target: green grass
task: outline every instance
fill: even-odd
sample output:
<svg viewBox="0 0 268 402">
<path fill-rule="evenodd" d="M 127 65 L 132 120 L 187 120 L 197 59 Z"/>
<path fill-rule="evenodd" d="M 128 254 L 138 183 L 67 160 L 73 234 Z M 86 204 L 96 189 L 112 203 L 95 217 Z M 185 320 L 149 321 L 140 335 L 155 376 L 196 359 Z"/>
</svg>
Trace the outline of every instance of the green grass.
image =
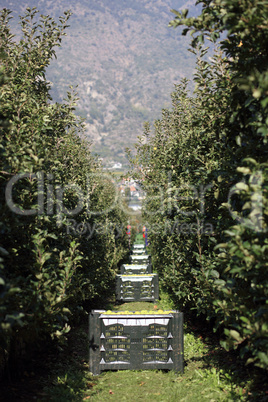
<svg viewBox="0 0 268 402">
<path fill-rule="evenodd" d="M 191 402 L 206 401 L 214 402 L 223 401 L 243 401 L 252 400 L 265 401 L 265 395 L 261 387 L 256 389 L 256 382 L 248 370 L 244 368 L 243 364 L 234 353 L 228 353 L 220 348 L 215 337 L 205 336 L 206 330 L 202 331 L 190 325 L 185 324 L 184 333 L 184 347 L 185 369 L 183 374 L 165 370 L 131 371 L 127 370 L 117 371 L 108 371 L 94 377 L 89 373 L 86 358 L 84 359 L 83 366 L 79 370 L 69 367 L 54 379 L 53 386 L 45 389 L 50 400 L 59 402 L 66 400 L 121 401 L 160 401 L 179 402 L 187 401 Z M 113 310 L 122 311 L 131 311 L 159 309 L 171 309 L 168 299 L 163 296 L 160 302 L 155 303 L 141 302 L 133 302 L 110 306 Z"/>
<path fill-rule="evenodd" d="M 4 400 L 14 400 L 17 395 L 24 395 L 28 401 L 53 401 L 58 402 L 91 400 L 96 401 L 142 401 L 146 402 L 155 401 L 171 402 L 236 401 L 255 401 L 262 402 L 267 401 L 267 394 L 264 387 L 265 381 L 264 373 L 260 370 L 245 368 L 243 363 L 234 352 L 226 352 L 219 345 L 218 339 L 206 329 L 206 323 L 195 327 L 189 322 L 184 323 L 184 352 L 185 368 L 183 374 L 165 370 L 131 371 L 127 370 L 117 371 L 107 371 L 98 376 L 93 376 L 88 370 L 88 325 L 87 320 L 83 326 L 73 329 L 68 336 L 68 343 L 57 353 L 48 353 L 39 360 L 46 366 L 32 384 L 27 376 L 18 384 L 13 385 L 8 394 L 12 398 Z M 160 309 L 172 309 L 164 295 L 158 303 L 137 302 L 127 303 L 111 306 L 107 308 L 120 311 L 130 311 Z"/>
<path fill-rule="evenodd" d="M 126 303 L 121 303 L 123 304 L 113 306 L 113 310 L 116 311 L 134 311 L 149 310 L 147 311 L 154 310 L 156 305 L 156 303 L 142 302 L 128 302 Z"/>
<path fill-rule="evenodd" d="M 110 372 L 103 373 L 97 384 L 88 394 L 89 398 L 97 401 L 112 400 L 133 402 L 133 400 L 148 401 L 172 401 L 176 402 L 181 401 L 202 401 L 206 400 L 225 401 L 229 390 L 225 390 L 225 383 L 219 377 L 217 373 L 206 373 L 196 372 L 192 375 L 178 376 L 175 372 L 154 371 L 129 371 Z M 234 393 L 229 393 L 230 397 L 230 401 L 234 400 Z"/>
</svg>

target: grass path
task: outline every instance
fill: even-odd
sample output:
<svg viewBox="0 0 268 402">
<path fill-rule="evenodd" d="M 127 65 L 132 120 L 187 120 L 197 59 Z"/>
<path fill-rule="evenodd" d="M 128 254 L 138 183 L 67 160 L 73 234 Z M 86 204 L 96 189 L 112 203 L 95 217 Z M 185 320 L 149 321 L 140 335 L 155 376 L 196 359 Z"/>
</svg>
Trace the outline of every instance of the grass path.
<svg viewBox="0 0 268 402">
<path fill-rule="evenodd" d="M 118 402 L 125 401 L 130 402 L 137 401 L 190 402 L 207 401 L 211 402 L 226 401 L 267 401 L 267 395 L 263 387 L 263 381 L 259 373 L 245 368 L 235 353 L 228 353 L 219 347 L 216 339 L 213 335 L 207 336 L 206 324 L 200 329 L 186 323 L 184 333 L 185 370 L 183 374 L 159 370 L 137 371 L 124 370 L 103 372 L 100 376 L 93 376 L 88 372 L 87 327 L 75 329 L 69 339 L 69 348 L 57 362 L 45 381 L 42 393 L 34 400 L 67 401 L 114 401 Z M 109 309 L 125 311 L 152 310 L 155 303 L 135 302 L 137 303 L 126 303 L 119 306 L 110 306 Z M 171 308 L 163 302 L 157 303 L 157 309 Z"/>
</svg>

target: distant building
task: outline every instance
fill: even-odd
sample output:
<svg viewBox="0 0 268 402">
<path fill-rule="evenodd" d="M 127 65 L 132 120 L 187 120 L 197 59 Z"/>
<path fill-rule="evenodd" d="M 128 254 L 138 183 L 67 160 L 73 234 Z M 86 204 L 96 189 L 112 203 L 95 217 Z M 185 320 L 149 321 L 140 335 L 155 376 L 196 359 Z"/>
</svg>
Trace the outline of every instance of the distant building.
<svg viewBox="0 0 268 402">
<path fill-rule="evenodd" d="M 113 167 L 112 165 L 112 169 L 121 169 L 122 167 L 122 163 L 118 162 L 116 163 L 114 163 Z"/>
<path fill-rule="evenodd" d="M 137 191 L 135 186 L 132 185 L 129 187 L 130 189 L 131 196 L 133 196 L 133 194 Z"/>
</svg>

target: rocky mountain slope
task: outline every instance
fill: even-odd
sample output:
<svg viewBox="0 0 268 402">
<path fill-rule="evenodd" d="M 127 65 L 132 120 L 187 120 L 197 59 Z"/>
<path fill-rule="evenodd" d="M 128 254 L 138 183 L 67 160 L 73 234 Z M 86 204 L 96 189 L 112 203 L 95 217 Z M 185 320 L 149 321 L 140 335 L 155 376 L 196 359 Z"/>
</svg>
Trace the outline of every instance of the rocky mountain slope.
<svg viewBox="0 0 268 402">
<path fill-rule="evenodd" d="M 190 8 L 192 14 L 196 14 L 195 0 L 73 0 L 67 2 L 63 0 L 2 0 L 1 5 L 13 11 L 14 20 L 25 11 L 26 7 L 36 7 L 40 12 L 56 18 L 66 10 L 71 9 L 73 14 L 70 20 L 70 26 L 67 31 L 68 36 L 63 39 L 61 48 L 57 49 L 57 59 L 51 63 L 47 75 L 52 84 L 52 96 L 55 101 L 64 98 L 69 85 L 78 86 L 79 101 L 77 112 L 86 119 L 86 135 L 93 143 L 93 149 L 101 155 L 106 162 L 110 160 L 125 162 L 125 146 L 131 147 L 142 132 L 144 121 L 152 121 L 161 116 L 161 108 L 170 106 L 170 94 L 177 82 L 183 77 L 191 77 L 194 66 L 194 56 L 187 51 L 189 39 L 181 36 L 181 30 L 168 27 L 169 20 L 173 19 L 172 8 L 177 9 Z"/>
</svg>

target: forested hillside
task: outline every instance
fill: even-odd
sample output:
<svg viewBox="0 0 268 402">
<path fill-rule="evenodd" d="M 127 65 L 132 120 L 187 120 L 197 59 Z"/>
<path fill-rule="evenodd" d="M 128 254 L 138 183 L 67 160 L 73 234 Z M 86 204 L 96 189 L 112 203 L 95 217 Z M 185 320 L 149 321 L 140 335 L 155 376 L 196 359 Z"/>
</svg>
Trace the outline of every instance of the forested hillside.
<svg viewBox="0 0 268 402">
<path fill-rule="evenodd" d="M 137 145 L 137 157 L 132 159 L 133 169 L 147 194 L 144 206 L 144 221 L 150 234 L 150 247 L 153 257 L 153 263 L 162 280 L 162 288 L 170 294 L 178 308 L 196 313 L 214 325 L 214 329 L 220 331 L 223 347 L 238 349 L 247 362 L 266 369 L 268 364 L 268 310 L 267 306 L 268 286 L 268 129 L 267 125 L 268 107 L 268 62 L 266 50 L 268 39 L 268 11 L 263 2 L 244 2 L 229 0 L 203 3 L 203 13 L 196 19 L 186 12 L 175 12 L 175 18 L 171 23 L 172 27 L 184 26 L 184 34 L 192 33 L 192 50 L 196 55 L 197 67 L 194 79 L 196 86 L 194 96 L 190 93 L 187 81 L 183 79 L 171 96 L 173 110 L 164 110 L 161 119 L 152 127 L 146 125 L 143 137 Z M 205 35 L 219 46 L 210 62 L 204 58 L 207 50 L 203 45 Z M 220 33 L 227 33 L 226 39 L 219 41 Z"/>
<path fill-rule="evenodd" d="M 152 121 L 160 116 L 162 107 L 170 105 L 169 94 L 173 89 L 173 85 L 182 77 L 191 77 L 194 65 L 194 56 L 187 51 L 189 43 L 188 38 L 182 38 L 179 31 L 168 28 L 170 17 L 170 9 L 190 7 L 196 15 L 195 1 L 157 0 L 116 1 L 112 0 L 72 0 L 67 2 L 60 0 L 55 1 L 45 0 L 40 1 L 26 0 L 2 0 L 1 5 L 12 10 L 15 20 L 24 13 L 27 6 L 36 7 L 43 14 L 58 18 L 67 8 L 72 11 L 66 38 L 57 51 L 57 60 L 51 62 L 46 72 L 48 80 L 52 82 L 52 98 L 61 102 L 70 84 L 78 86 L 79 99 L 76 112 L 86 119 L 85 135 L 94 142 L 93 149 L 106 159 L 125 161 L 125 147 L 133 144 L 142 132 L 144 120 Z M 17 29 L 14 21 L 13 28 Z"/>
</svg>

